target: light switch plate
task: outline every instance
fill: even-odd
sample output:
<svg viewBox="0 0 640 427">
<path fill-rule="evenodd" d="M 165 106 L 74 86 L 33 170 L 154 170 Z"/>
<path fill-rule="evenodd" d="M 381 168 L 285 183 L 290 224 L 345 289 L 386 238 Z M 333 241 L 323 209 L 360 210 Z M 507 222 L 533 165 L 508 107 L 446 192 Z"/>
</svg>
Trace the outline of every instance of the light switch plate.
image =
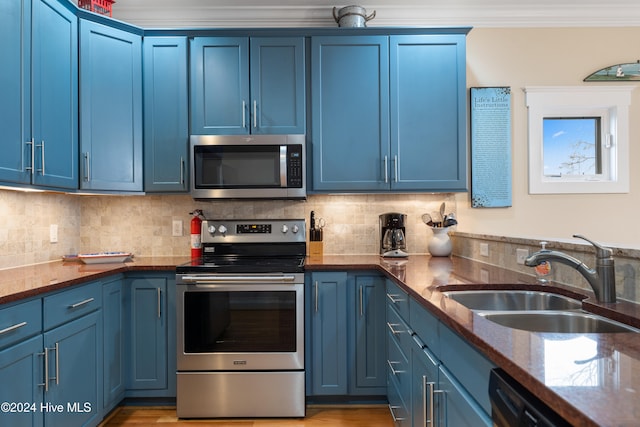
<svg viewBox="0 0 640 427">
<path fill-rule="evenodd" d="M 489 248 L 488 243 L 480 243 L 480 255 L 486 257 L 490 256 L 489 255 Z"/>
<path fill-rule="evenodd" d="M 517 264 L 524 265 L 526 259 L 529 255 L 529 251 L 526 249 L 522 249 L 518 248 L 517 250 L 516 248 L 516 260 Z"/>
<path fill-rule="evenodd" d="M 183 222 L 180 220 L 173 220 L 172 225 L 172 236 L 182 236 L 183 234 Z"/>
<path fill-rule="evenodd" d="M 50 237 L 50 243 L 57 243 L 58 241 L 58 225 L 56 224 L 51 224 L 50 227 L 49 231 Z"/>
</svg>

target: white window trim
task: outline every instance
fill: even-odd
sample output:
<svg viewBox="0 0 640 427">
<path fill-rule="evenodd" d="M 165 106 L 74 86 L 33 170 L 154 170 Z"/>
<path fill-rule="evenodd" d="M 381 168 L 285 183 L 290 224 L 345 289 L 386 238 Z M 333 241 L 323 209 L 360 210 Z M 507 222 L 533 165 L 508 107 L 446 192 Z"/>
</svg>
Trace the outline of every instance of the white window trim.
<svg viewBox="0 0 640 427">
<path fill-rule="evenodd" d="M 528 87 L 524 88 L 526 105 L 528 109 L 529 161 L 529 194 L 609 193 L 629 193 L 629 107 L 631 100 L 631 93 L 636 86 L 586 86 Z M 577 117 L 580 116 L 601 116 L 603 132 L 612 136 L 609 142 L 604 136 L 603 143 L 610 142 L 612 146 L 608 149 L 608 155 L 603 155 L 603 162 L 608 160 L 609 175 L 601 180 L 580 179 L 576 177 L 545 177 L 543 167 L 543 119 L 551 117 Z"/>
</svg>

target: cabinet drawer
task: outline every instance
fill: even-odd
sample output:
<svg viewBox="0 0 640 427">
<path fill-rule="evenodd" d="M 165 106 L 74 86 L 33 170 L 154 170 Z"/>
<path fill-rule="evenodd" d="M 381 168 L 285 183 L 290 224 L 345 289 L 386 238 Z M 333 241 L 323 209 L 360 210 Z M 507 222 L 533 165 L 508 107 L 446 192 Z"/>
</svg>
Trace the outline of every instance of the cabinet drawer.
<svg viewBox="0 0 640 427">
<path fill-rule="evenodd" d="M 410 318 L 409 322 L 412 329 L 417 335 L 427 346 L 436 357 L 436 358 L 440 359 L 440 344 L 438 332 L 438 326 L 439 322 L 437 318 L 430 313 L 415 300 L 411 299 L 409 304 L 410 306 Z"/>
<path fill-rule="evenodd" d="M 102 304 L 101 298 L 102 296 L 100 282 L 94 282 L 89 284 L 70 289 L 44 298 L 44 330 L 48 330 L 62 324 L 96 310 L 100 308 Z"/>
<path fill-rule="evenodd" d="M 390 281 L 387 281 L 386 290 L 386 294 L 387 302 L 393 306 L 398 312 L 405 321 L 409 321 L 409 298 L 407 293 L 402 290 L 394 283 Z"/>
<path fill-rule="evenodd" d="M 411 415 L 404 400 L 403 400 L 399 391 L 398 385 L 390 372 L 388 375 L 388 384 L 387 391 L 390 411 L 394 421 L 394 425 L 398 427 L 411 427 Z"/>
<path fill-rule="evenodd" d="M 441 355 L 441 359 L 451 373 L 488 414 L 491 408 L 487 390 L 488 390 L 490 372 L 495 366 L 473 347 L 466 342 L 458 335 L 445 326 L 440 323 L 439 332 L 442 342 Z"/>
<path fill-rule="evenodd" d="M 404 321 L 393 307 L 389 304 L 387 304 L 387 329 L 389 336 L 389 340 L 396 342 L 405 354 L 409 354 L 412 343 L 412 332 L 409 327 Z"/>
<path fill-rule="evenodd" d="M 409 353 L 404 353 L 403 351 L 394 340 L 390 340 L 388 347 L 388 356 L 387 363 L 388 377 L 393 378 L 398 386 L 398 390 L 404 402 L 409 402 L 411 397 L 411 376 L 409 360 Z"/>
<path fill-rule="evenodd" d="M 0 310 L 0 348 L 6 347 L 34 335 L 39 334 L 42 330 L 42 304 L 41 299 L 37 299 L 31 301 L 18 304 Z"/>
</svg>

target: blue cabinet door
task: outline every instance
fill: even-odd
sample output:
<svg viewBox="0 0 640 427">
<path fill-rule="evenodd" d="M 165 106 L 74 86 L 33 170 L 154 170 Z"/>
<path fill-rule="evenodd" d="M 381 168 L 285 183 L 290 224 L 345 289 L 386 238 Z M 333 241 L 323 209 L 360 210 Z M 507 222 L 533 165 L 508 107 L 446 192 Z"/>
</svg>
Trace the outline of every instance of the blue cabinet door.
<svg viewBox="0 0 640 427">
<path fill-rule="evenodd" d="M 33 0 L 32 43 L 32 112 L 33 128 L 32 132 L 34 156 L 33 184 L 51 187 L 74 189 L 78 188 L 78 71 L 77 18 L 73 12 L 56 0 Z"/>
<path fill-rule="evenodd" d="M 9 402 L 21 405 L 25 404 L 34 405 L 23 412 L 14 412 L 4 411 L 0 412 L 0 425 L 6 426 L 25 427 L 42 426 L 43 413 L 40 409 L 43 401 L 43 391 L 44 363 L 42 353 L 43 346 L 42 335 L 38 335 L 15 345 L 0 351 L 0 394 L 0 402 Z"/>
<path fill-rule="evenodd" d="M 124 396 L 125 387 L 124 340 L 123 332 L 124 312 L 123 308 L 124 302 L 122 277 L 117 278 L 104 284 L 102 290 L 103 294 L 102 301 L 103 305 L 102 314 L 104 359 L 103 368 L 103 392 L 102 411 L 105 415 L 118 404 Z"/>
<path fill-rule="evenodd" d="M 0 55 L 2 62 L 0 69 L 0 133 L 0 149 L 3 153 L 0 157 L 0 180 L 4 182 L 22 183 L 29 184 L 32 176 L 27 168 L 31 166 L 31 147 L 24 143 L 31 140 L 31 90 L 30 83 L 31 57 L 30 53 L 31 37 L 31 0 L 5 0 L 0 3 Z"/>
<path fill-rule="evenodd" d="M 354 364 L 350 377 L 350 394 L 366 394 L 370 395 L 385 394 L 387 367 L 386 324 L 385 279 L 377 275 L 367 275 L 359 274 L 353 276 L 355 286 L 351 287 L 353 305 L 348 309 L 348 315 L 352 318 L 355 330 L 353 335 L 354 339 L 349 343 L 353 348 L 350 352 L 350 361 Z"/>
<path fill-rule="evenodd" d="M 438 378 L 439 386 L 439 394 L 438 399 L 440 399 L 438 404 L 440 408 L 438 416 L 440 417 L 437 425 L 441 425 L 453 427 L 478 427 L 482 426 L 489 427 L 493 425 L 493 423 L 489 416 L 482 408 L 456 379 L 444 366 L 440 366 Z"/>
<path fill-rule="evenodd" d="M 142 191 L 142 165 L 142 61 L 141 36 L 129 32 L 86 20 L 80 20 L 80 160 L 81 167 L 80 188 L 88 190 Z"/>
<path fill-rule="evenodd" d="M 258 134 L 304 134 L 305 126 L 305 60 L 304 37 L 264 37 L 250 39 L 250 75 L 251 109 L 250 113 L 251 121 L 251 133 Z"/>
<path fill-rule="evenodd" d="M 248 37 L 196 37 L 191 40 L 190 50 L 191 60 L 191 134 L 248 134 L 249 115 L 249 70 Z"/>
<path fill-rule="evenodd" d="M 102 417 L 101 405 L 102 397 L 102 334 L 101 313 L 97 311 L 62 325 L 44 334 L 44 342 L 45 350 L 48 354 L 48 389 L 45 393 L 44 402 L 58 408 L 57 411 L 44 411 L 45 426 L 97 425 Z"/>
<path fill-rule="evenodd" d="M 188 106 L 187 41 L 186 37 L 145 37 L 143 41 L 144 88 L 144 187 L 146 192 L 188 192 L 188 157 L 189 141 Z"/>
<path fill-rule="evenodd" d="M 163 390 L 168 388 L 168 365 L 167 360 L 169 349 L 167 342 L 168 327 L 167 278 L 163 277 L 142 276 L 127 278 L 128 298 L 127 310 L 128 314 L 128 340 L 129 352 L 127 374 L 127 390 Z"/>
<path fill-rule="evenodd" d="M 393 166 L 391 188 L 397 190 L 467 191 L 466 156 L 466 78 L 465 35 L 418 35 L 414 36 L 390 36 L 391 158 Z"/>
<path fill-rule="evenodd" d="M 442 393 L 435 393 L 439 390 L 438 383 L 438 362 L 429 350 L 418 345 L 417 340 L 411 348 L 411 370 L 412 374 L 411 381 L 412 382 L 411 401 L 412 414 L 411 415 L 413 427 L 423 427 L 426 425 L 438 425 L 435 420 L 438 419 L 440 408 L 439 404 L 440 400 L 436 397 Z"/>
<path fill-rule="evenodd" d="M 307 293 L 310 297 L 311 364 L 307 369 L 311 370 L 311 395 L 346 395 L 348 390 L 347 367 L 347 318 L 346 314 L 347 288 L 347 275 L 343 272 L 314 272 L 311 276 L 310 288 Z"/>
<path fill-rule="evenodd" d="M 353 191 L 382 190 L 390 188 L 388 170 L 389 160 L 389 63 L 388 36 L 327 36 L 312 38 L 311 64 L 312 118 L 312 133 L 313 191 Z"/>
</svg>

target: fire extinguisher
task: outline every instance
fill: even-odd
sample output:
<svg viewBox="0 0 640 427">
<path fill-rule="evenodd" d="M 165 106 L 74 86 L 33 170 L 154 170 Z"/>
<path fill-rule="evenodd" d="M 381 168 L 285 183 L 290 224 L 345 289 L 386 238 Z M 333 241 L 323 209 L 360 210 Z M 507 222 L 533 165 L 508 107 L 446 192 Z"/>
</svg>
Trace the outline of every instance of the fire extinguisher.
<svg viewBox="0 0 640 427">
<path fill-rule="evenodd" d="M 197 209 L 190 213 L 193 217 L 191 221 L 190 231 L 191 243 L 191 259 L 193 260 L 200 259 L 202 256 L 201 231 L 201 227 L 203 214 L 202 210 Z"/>
</svg>

